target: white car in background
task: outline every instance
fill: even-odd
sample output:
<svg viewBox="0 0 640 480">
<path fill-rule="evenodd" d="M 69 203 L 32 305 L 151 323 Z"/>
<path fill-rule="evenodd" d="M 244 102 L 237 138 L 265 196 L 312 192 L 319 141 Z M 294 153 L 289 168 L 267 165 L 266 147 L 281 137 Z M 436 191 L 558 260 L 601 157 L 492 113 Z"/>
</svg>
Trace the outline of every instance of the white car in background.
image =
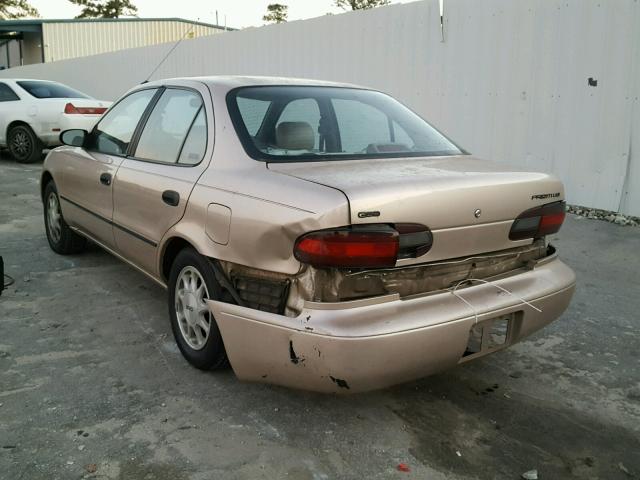
<svg viewBox="0 0 640 480">
<path fill-rule="evenodd" d="M 70 129 L 79 129 L 90 131 L 112 102 L 96 100 L 87 95 L 62 84 L 51 81 L 27 79 L 10 79 L 0 78 L 0 148 L 6 147 L 14 159 L 21 163 L 32 163 L 41 159 L 43 149 L 61 145 L 59 138 L 61 132 Z"/>
</svg>

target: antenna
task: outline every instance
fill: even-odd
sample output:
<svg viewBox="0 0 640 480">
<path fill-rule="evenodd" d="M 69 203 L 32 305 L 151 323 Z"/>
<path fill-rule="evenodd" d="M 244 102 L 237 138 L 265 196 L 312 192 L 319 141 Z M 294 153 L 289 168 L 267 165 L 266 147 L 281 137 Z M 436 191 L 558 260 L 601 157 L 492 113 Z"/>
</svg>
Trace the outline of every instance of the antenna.
<svg viewBox="0 0 640 480">
<path fill-rule="evenodd" d="M 186 37 L 195 27 L 195 23 L 194 22 L 186 32 L 183 35 L 173 46 L 169 51 L 162 59 L 149 75 L 146 78 L 141 84 L 148 83 L 153 74 L 157 71 L 173 52 Z M 199 21 L 200 17 L 195 20 Z"/>
</svg>

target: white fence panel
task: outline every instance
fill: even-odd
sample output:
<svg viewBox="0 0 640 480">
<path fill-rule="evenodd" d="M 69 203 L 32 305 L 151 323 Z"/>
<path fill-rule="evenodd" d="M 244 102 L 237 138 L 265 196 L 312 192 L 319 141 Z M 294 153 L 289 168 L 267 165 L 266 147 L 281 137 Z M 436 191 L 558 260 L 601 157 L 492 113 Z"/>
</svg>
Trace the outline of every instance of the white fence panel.
<svg viewBox="0 0 640 480">
<path fill-rule="evenodd" d="M 251 74 L 306 77 L 351 82 L 381 89 L 401 99 L 474 154 L 558 174 L 565 183 L 570 203 L 640 215 L 640 109 L 638 105 L 640 70 L 640 4 L 633 0 L 482 0 L 444 0 L 444 38 L 442 42 L 438 0 L 429 0 L 234 32 L 184 41 L 155 73 L 153 78 L 223 74 Z M 166 44 L 2 71 L 0 75 L 56 79 L 101 98 L 112 99 L 144 80 L 173 45 Z"/>
</svg>

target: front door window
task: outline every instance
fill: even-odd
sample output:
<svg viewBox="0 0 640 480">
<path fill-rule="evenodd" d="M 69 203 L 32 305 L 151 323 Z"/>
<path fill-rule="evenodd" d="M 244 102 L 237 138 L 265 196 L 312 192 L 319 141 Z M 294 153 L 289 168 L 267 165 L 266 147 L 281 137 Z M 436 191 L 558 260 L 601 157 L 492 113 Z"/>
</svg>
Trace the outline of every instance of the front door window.
<svg viewBox="0 0 640 480">
<path fill-rule="evenodd" d="M 118 155 L 126 155 L 130 143 L 136 128 L 142 116 L 150 102 L 156 93 L 158 89 L 148 89 L 132 93 L 107 111 L 92 133 L 89 140 L 88 149 L 107 154 Z"/>
<path fill-rule="evenodd" d="M 177 163 L 189 132 L 193 127 L 204 130 L 204 121 L 203 103 L 200 95 L 190 90 L 168 88 L 161 96 L 148 119 L 145 125 L 136 148 L 135 157 L 137 159 L 166 163 Z M 196 151 L 197 158 L 195 162 L 191 159 L 191 163 L 198 163 L 202 157 Z M 200 112 L 203 113 L 200 122 L 196 125 Z M 187 148 L 194 148 L 190 141 Z M 189 163 L 187 160 L 180 163 Z"/>
</svg>

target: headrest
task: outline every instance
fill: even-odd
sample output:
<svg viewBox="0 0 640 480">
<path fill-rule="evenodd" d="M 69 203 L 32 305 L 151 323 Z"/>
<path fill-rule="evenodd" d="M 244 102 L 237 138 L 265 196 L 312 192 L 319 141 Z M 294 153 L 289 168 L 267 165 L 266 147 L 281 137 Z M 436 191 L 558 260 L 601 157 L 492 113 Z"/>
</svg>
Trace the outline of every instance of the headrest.
<svg viewBox="0 0 640 480">
<path fill-rule="evenodd" d="M 313 150 L 315 143 L 315 137 L 313 129 L 307 122 L 281 122 L 276 129 L 276 146 L 281 149 L 290 150 Z"/>
</svg>

